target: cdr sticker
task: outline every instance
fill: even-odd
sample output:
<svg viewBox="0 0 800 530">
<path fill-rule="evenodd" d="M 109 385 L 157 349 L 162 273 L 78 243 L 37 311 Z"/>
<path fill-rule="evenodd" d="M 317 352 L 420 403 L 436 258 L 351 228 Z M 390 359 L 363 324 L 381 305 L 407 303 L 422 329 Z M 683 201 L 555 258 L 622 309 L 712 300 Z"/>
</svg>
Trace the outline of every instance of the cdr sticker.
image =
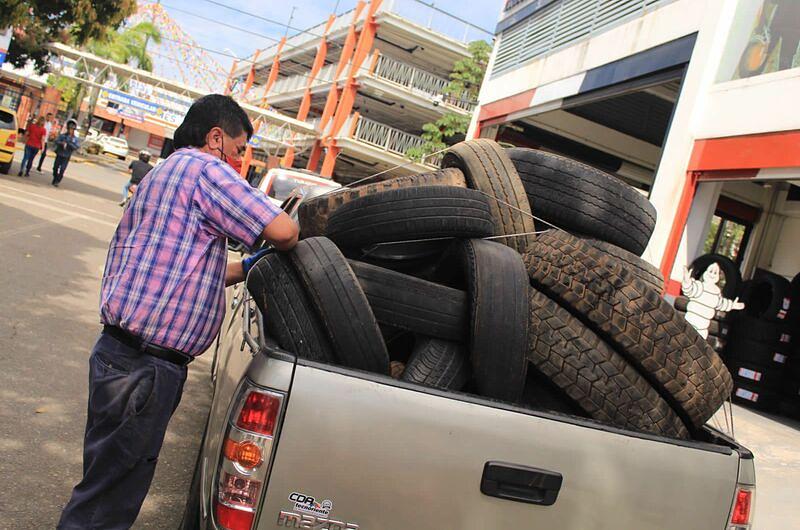
<svg viewBox="0 0 800 530">
<path fill-rule="evenodd" d="M 783 343 L 789 343 L 791 340 L 791 335 L 788 333 L 782 333 L 780 338 L 780 342 Z"/>
<path fill-rule="evenodd" d="M 787 358 L 786 355 L 781 354 L 776 352 L 773 356 L 773 361 L 778 363 L 785 364 Z"/>
<path fill-rule="evenodd" d="M 295 510 L 315 515 L 328 516 L 333 508 L 333 504 L 331 500 L 327 499 L 320 501 L 316 501 L 315 497 L 299 492 L 292 492 L 288 498 L 294 505 Z"/>
<path fill-rule="evenodd" d="M 755 381 L 760 381 L 762 376 L 763 375 L 759 372 L 741 367 L 740 367 L 737 375 Z"/>
<path fill-rule="evenodd" d="M 735 394 L 736 396 L 753 402 L 757 402 L 759 397 L 758 393 L 753 392 L 742 388 L 737 388 Z"/>
</svg>

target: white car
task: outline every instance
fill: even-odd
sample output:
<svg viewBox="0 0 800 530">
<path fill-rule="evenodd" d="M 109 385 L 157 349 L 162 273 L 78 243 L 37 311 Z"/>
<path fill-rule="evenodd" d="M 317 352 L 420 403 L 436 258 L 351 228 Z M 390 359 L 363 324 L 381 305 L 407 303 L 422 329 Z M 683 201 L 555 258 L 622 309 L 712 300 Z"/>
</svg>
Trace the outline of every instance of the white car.
<svg viewBox="0 0 800 530">
<path fill-rule="evenodd" d="M 316 196 L 341 187 L 341 185 L 329 179 L 312 172 L 300 169 L 272 168 L 266 174 L 259 185 L 259 189 L 269 196 L 270 200 L 279 207 L 297 188 L 305 196 Z"/>
<path fill-rule="evenodd" d="M 100 145 L 100 153 L 102 154 L 109 153 L 114 155 L 123 160 L 125 160 L 129 150 L 128 142 L 123 138 L 101 135 L 97 140 L 98 145 Z"/>
</svg>

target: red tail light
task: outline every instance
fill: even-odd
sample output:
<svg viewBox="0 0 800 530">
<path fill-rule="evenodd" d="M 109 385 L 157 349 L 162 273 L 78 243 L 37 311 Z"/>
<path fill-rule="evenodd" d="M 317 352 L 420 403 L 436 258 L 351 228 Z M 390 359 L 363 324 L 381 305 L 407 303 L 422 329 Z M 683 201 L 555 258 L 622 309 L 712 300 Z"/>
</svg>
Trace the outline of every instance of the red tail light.
<svg viewBox="0 0 800 530">
<path fill-rule="evenodd" d="M 244 430 L 267 436 L 273 437 L 281 402 L 280 396 L 272 393 L 267 393 L 259 391 L 252 391 L 247 397 L 239 415 L 236 426 Z"/>
<path fill-rule="evenodd" d="M 227 530 L 250 530 L 255 524 L 254 516 L 262 499 L 269 470 L 275 435 L 280 423 L 284 394 L 257 387 L 248 380 L 239 390 L 235 401 L 238 405 L 231 410 L 215 478 L 214 506 L 213 515 L 217 525 Z"/>
<path fill-rule="evenodd" d="M 751 487 L 739 486 L 736 491 L 734 502 L 729 523 L 729 530 L 747 530 L 751 528 L 752 520 L 752 510 L 754 495 L 754 489 Z"/>
<path fill-rule="evenodd" d="M 249 530 L 252 526 L 254 518 L 254 513 L 230 507 L 215 501 L 214 504 L 216 521 L 220 527 L 226 530 Z"/>
<path fill-rule="evenodd" d="M 17 136 L 15 133 L 11 133 L 13 134 L 10 134 L 6 142 L 6 147 L 15 147 Z"/>
</svg>

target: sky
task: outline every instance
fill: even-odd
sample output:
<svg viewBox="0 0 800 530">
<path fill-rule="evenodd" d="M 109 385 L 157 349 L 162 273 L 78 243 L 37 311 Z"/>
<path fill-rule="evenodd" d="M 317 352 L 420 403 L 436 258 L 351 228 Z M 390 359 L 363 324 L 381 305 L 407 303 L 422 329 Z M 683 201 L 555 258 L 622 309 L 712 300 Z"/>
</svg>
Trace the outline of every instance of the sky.
<svg viewBox="0 0 800 530">
<path fill-rule="evenodd" d="M 358 0 L 161 0 L 162 6 L 179 25 L 196 40 L 200 46 L 240 57 L 247 57 L 257 48 L 264 48 L 274 44 L 274 39 L 280 39 L 286 31 L 286 27 L 227 9 L 226 5 L 285 24 L 292 18 L 291 27 L 304 29 L 324 21 L 334 11 L 341 13 L 353 8 Z M 483 28 L 493 30 L 505 0 L 433 0 L 435 6 Z M 412 17 L 426 19 L 431 11 L 415 0 L 393 0 L 400 14 L 406 12 Z M 440 14 L 434 14 L 433 23 L 460 35 L 462 25 Z M 211 54 L 225 69 L 229 69 L 233 58 L 215 54 Z M 245 28 L 253 33 L 247 33 L 224 26 L 220 23 Z M 479 31 L 472 29 L 469 36 L 479 36 Z"/>
</svg>

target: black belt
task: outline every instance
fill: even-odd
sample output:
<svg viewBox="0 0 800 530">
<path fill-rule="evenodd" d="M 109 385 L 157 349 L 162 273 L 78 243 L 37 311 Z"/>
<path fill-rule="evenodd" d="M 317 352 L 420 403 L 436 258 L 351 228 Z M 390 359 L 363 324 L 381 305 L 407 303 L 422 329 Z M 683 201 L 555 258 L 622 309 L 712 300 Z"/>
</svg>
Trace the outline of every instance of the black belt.
<svg viewBox="0 0 800 530">
<path fill-rule="evenodd" d="M 180 366 L 186 366 L 194 360 L 194 357 L 174 349 L 166 348 L 146 342 L 131 333 L 116 326 L 104 325 L 103 331 L 120 342 L 134 349 Z"/>
</svg>

